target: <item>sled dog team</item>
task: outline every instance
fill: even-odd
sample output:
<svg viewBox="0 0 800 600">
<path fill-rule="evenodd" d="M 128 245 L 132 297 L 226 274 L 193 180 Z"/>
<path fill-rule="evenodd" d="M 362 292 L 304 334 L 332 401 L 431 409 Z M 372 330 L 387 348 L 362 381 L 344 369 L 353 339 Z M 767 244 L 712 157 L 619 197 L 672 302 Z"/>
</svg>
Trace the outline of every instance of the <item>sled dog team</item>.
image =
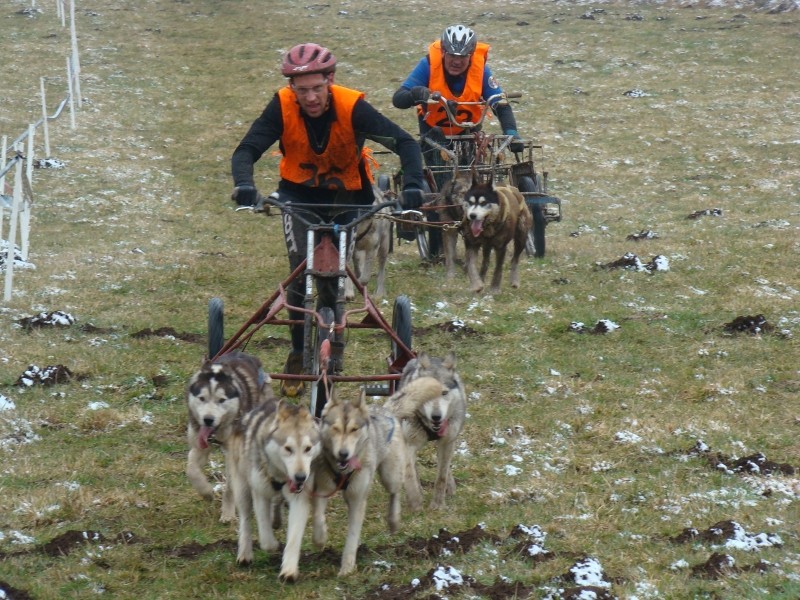
<svg viewBox="0 0 800 600">
<path fill-rule="evenodd" d="M 237 563 L 246 564 L 253 560 L 251 514 L 255 515 L 260 548 L 270 552 L 280 548 L 273 529 L 281 527 L 283 506 L 289 508 L 280 579 L 289 582 L 298 580 L 300 549 L 308 518 L 312 518 L 312 542 L 322 548 L 327 542 L 325 512 L 328 499 L 341 492 L 347 507 L 347 532 L 338 575 L 347 575 L 355 570 L 357 549 L 366 512 L 369 491 L 376 473 L 389 497 L 387 524 L 392 533 L 400 525 L 401 497 L 404 490 L 410 510 L 422 510 L 423 496 L 416 465 L 416 454 L 429 440 L 437 445 L 437 473 L 430 507 L 436 509 L 445 507 L 446 497 L 456 491 L 450 463 L 466 418 L 466 396 L 453 353 L 439 359 L 422 352 L 408 363 L 402 374 L 396 393 L 383 403 L 368 402 L 363 392 L 359 395 L 332 394 L 318 421 L 307 408 L 276 398 L 258 358 L 242 353 L 229 353 L 213 361 L 206 360 L 188 382 L 186 397 L 188 412 L 187 434 L 189 449 L 186 472 L 194 489 L 207 500 L 213 498 L 213 489 L 203 472 L 213 445 L 220 445 L 224 453 L 227 484 L 222 499 L 221 522 L 229 522 L 238 516 L 238 542 Z"/>
</svg>

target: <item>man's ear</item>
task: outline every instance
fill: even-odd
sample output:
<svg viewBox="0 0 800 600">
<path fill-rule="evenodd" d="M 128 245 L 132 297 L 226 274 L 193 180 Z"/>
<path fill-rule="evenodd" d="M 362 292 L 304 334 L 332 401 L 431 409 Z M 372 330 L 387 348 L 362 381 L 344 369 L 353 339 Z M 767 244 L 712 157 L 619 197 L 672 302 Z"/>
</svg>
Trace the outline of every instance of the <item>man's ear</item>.
<svg viewBox="0 0 800 600">
<path fill-rule="evenodd" d="M 334 84 L 335 73 L 329 73 L 327 76 L 328 84 Z"/>
</svg>

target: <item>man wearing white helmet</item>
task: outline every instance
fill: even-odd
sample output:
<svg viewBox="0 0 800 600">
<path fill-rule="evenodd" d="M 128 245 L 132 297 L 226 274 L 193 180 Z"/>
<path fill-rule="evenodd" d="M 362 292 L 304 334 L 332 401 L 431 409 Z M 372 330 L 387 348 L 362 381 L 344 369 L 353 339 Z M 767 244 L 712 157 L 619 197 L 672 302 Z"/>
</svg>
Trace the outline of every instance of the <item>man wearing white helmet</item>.
<svg viewBox="0 0 800 600">
<path fill-rule="evenodd" d="M 427 56 L 423 57 L 393 96 L 393 106 L 403 109 L 421 105 L 419 112 L 420 133 L 424 136 L 434 127 L 440 127 L 445 135 L 456 135 L 466 132 L 463 128 L 455 127 L 448 121 L 443 106 L 431 108 L 425 104 L 433 92 L 437 92 L 448 101 L 475 102 L 503 92 L 487 64 L 489 45 L 478 41 L 474 31 L 463 25 L 453 25 L 444 30 L 440 39 L 430 44 Z M 515 138 L 509 146 L 513 153 L 525 150 L 518 136 L 516 121 L 511 107 L 507 102 L 495 101 L 491 108 L 498 119 L 504 134 Z M 460 122 L 477 120 L 481 111 L 477 106 L 460 106 L 456 117 Z"/>
<path fill-rule="evenodd" d="M 259 196 L 254 181 L 254 165 L 271 146 L 278 142 L 281 155 L 278 193 L 281 201 L 320 204 L 372 204 L 374 199 L 369 160 L 364 147 L 365 139 L 376 141 L 399 156 L 403 172 L 403 191 L 401 202 L 408 208 L 418 208 L 423 200 L 423 178 L 419 144 L 412 136 L 367 103 L 362 92 L 334 84 L 336 58 L 328 49 L 314 43 L 297 44 L 284 55 L 281 72 L 289 81 L 272 98 L 236 148 L 231 159 L 232 174 L 235 186 L 232 197 L 240 206 L 254 206 Z M 291 272 L 306 258 L 306 228 L 302 221 L 285 212 L 283 229 Z M 302 372 L 303 328 L 294 326 L 292 330 L 292 348 L 283 372 L 297 374 Z M 303 281 L 297 277 L 287 289 L 289 304 L 303 306 Z M 318 284 L 318 294 L 321 305 L 332 305 L 336 295 L 335 283 L 325 286 Z M 281 380 L 281 391 L 285 396 L 299 396 L 303 390 L 303 381 Z M 302 320 L 302 312 L 289 310 L 290 319 Z"/>
<path fill-rule="evenodd" d="M 434 91 L 447 101 L 477 102 L 503 92 L 487 64 L 489 44 L 478 42 L 475 31 L 461 24 L 447 27 L 439 39 L 430 44 L 427 55 L 423 57 L 393 96 L 392 101 L 396 108 L 405 109 L 417 106 L 421 138 L 429 137 L 433 141 L 441 145 L 446 143 L 445 135 L 460 135 L 468 131 L 451 123 L 442 105 L 426 104 Z M 518 135 L 516 121 L 511 107 L 507 102 L 495 100 L 491 107 L 498 119 L 504 135 L 514 136 L 508 148 L 513 152 L 524 152 L 524 146 Z M 459 105 L 457 112 L 454 105 L 451 110 L 458 122 L 477 121 L 480 116 L 480 106 Z M 423 152 L 426 164 L 433 167 L 441 167 L 443 163 L 440 153 L 432 146 L 423 143 Z M 441 252 L 441 235 L 438 229 L 431 229 L 430 234 L 430 251 L 433 256 Z M 450 176 L 446 170 L 434 169 L 434 178 L 440 190 Z M 429 213 L 428 220 L 438 219 L 435 213 Z"/>
</svg>

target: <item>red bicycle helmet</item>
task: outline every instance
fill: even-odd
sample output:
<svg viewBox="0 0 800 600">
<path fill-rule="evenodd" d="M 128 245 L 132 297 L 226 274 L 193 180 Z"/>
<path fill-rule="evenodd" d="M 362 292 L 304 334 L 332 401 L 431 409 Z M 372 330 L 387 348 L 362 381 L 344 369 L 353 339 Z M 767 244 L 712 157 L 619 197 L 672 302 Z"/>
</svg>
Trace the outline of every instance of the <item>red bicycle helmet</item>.
<svg viewBox="0 0 800 600">
<path fill-rule="evenodd" d="M 286 53 L 283 59 L 281 71 L 284 76 L 291 77 L 302 75 L 320 73 L 327 74 L 335 71 L 336 59 L 334 55 L 326 48 L 314 43 L 303 43 L 295 46 Z"/>
</svg>

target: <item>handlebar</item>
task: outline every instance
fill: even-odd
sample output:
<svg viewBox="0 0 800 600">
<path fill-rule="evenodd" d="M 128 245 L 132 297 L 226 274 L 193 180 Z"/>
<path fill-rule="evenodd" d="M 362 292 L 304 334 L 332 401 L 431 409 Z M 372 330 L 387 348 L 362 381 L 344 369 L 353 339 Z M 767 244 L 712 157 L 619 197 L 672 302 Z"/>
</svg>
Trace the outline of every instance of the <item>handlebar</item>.
<svg viewBox="0 0 800 600">
<path fill-rule="evenodd" d="M 480 117 L 476 122 L 466 121 L 459 122 L 451 111 L 447 99 L 443 97 L 440 93 L 433 91 L 427 102 L 428 105 L 441 105 L 452 125 L 466 129 L 478 127 L 482 124 L 489 110 L 493 104 L 509 99 L 522 98 L 522 92 L 506 92 L 493 95 L 486 99 L 470 102 L 466 102 L 452 101 L 458 106 L 483 106 Z"/>
<path fill-rule="evenodd" d="M 265 205 L 273 206 L 294 216 L 310 229 L 321 231 L 351 230 L 364 221 L 372 217 L 385 208 L 391 208 L 393 214 L 403 212 L 396 199 L 386 200 L 372 205 L 356 204 L 299 203 L 281 201 L 276 193 L 268 196 L 260 196 L 257 205 L 252 208 L 256 211 L 263 210 Z M 347 223 L 335 223 L 334 219 L 341 215 L 352 211 L 356 216 Z"/>
</svg>

